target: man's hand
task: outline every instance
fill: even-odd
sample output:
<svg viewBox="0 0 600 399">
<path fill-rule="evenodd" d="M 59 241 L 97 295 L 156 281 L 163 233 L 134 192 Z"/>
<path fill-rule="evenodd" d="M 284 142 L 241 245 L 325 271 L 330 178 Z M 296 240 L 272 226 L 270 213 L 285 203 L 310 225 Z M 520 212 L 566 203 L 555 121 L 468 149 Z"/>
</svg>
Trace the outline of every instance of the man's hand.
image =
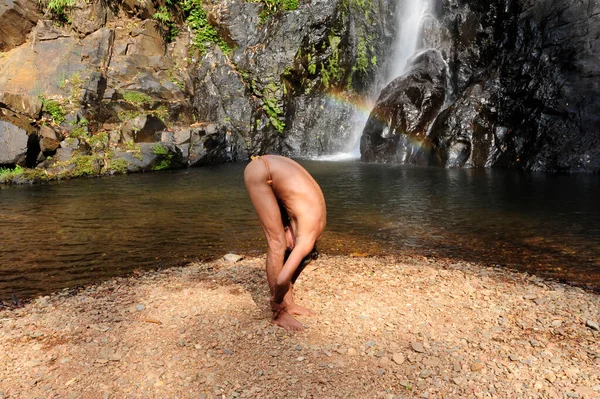
<svg viewBox="0 0 600 399">
<path fill-rule="evenodd" d="M 270 297 L 270 305 L 273 312 L 273 319 L 275 320 L 279 318 L 279 316 L 287 310 L 287 307 L 283 301 L 279 303 L 276 302 L 274 297 Z"/>
</svg>

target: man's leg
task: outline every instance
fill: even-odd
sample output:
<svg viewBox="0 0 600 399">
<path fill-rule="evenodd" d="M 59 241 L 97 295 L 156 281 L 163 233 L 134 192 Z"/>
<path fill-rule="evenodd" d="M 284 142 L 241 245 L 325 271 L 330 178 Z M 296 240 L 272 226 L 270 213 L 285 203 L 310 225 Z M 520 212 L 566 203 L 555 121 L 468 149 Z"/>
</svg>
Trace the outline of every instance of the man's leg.
<svg viewBox="0 0 600 399">
<path fill-rule="evenodd" d="M 284 299 L 286 303 L 288 313 L 294 315 L 311 316 L 316 314 L 313 310 L 296 304 L 293 294 L 293 287 L 297 279 L 306 266 L 309 264 L 312 259 L 316 259 L 316 248 L 311 253 L 305 257 L 294 273 L 291 280 L 290 288 Z M 284 261 L 285 262 L 290 253 L 289 249 L 285 254 Z"/>
<path fill-rule="evenodd" d="M 266 266 L 267 281 L 272 295 L 274 294 L 274 288 L 279 274 L 283 266 L 286 246 L 287 248 L 284 228 L 278 203 L 272 189 L 267 183 L 267 174 L 266 169 L 262 162 L 258 161 L 252 161 L 246 168 L 244 175 L 245 184 L 251 200 L 256 211 L 268 243 Z M 272 322 L 288 330 L 299 331 L 304 329 L 301 323 L 296 320 L 287 312 L 283 312 Z"/>
</svg>

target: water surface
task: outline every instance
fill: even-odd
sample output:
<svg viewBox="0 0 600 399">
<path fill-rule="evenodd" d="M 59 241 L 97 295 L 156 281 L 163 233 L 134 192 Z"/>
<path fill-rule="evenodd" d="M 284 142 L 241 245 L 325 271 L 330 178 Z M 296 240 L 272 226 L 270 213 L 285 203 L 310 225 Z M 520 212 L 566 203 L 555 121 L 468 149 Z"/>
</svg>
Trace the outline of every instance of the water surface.
<svg viewBox="0 0 600 399">
<path fill-rule="evenodd" d="M 513 269 L 524 270 L 600 290 L 600 177 L 591 175 L 569 175 L 559 176 L 496 170 L 450 170 L 435 168 L 411 168 L 395 165 L 367 164 L 356 161 L 329 162 L 300 160 L 321 185 L 328 205 L 328 225 L 320 246 L 321 252 L 332 254 L 383 254 L 406 253 L 479 261 Z M 214 258 L 228 252 L 262 254 L 266 244 L 243 183 L 244 163 L 205 168 L 57 182 L 41 185 L 3 188 L 0 192 L 0 300 L 14 293 L 23 298 L 130 273 L 134 270 L 181 265 L 193 260 Z"/>
</svg>

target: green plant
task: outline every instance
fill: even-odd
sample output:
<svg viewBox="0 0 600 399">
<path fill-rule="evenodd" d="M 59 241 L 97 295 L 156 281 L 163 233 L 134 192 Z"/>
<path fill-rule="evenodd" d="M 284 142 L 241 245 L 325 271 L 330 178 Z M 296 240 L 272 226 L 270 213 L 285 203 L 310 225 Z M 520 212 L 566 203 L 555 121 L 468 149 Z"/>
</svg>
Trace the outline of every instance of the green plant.
<svg viewBox="0 0 600 399">
<path fill-rule="evenodd" d="M 92 176 L 100 174 L 102 167 L 102 161 L 101 157 L 97 154 L 93 154 L 91 155 L 82 155 L 73 157 L 70 162 L 76 167 L 71 171 L 72 175 L 76 177 L 87 176 Z"/>
<path fill-rule="evenodd" d="M 262 11 L 260 17 L 261 24 L 265 22 L 269 18 L 276 13 L 280 11 L 292 11 L 297 9 L 299 5 L 298 0 L 250 0 L 253 2 L 262 3 L 264 6 Z"/>
<path fill-rule="evenodd" d="M 165 155 L 169 154 L 169 153 L 168 149 L 159 143 L 156 143 L 152 148 L 153 153 L 157 155 Z"/>
<path fill-rule="evenodd" d="M 113 155 L 109 155 L 109 158 L 107 164 L 107 168 L 109 172 L 117 173 L 121 174 L 125 174 L 129 165 L 129 164 L 126 160 L 122 159 L 113 159 L 114 153 Z"/>
<path fill-rule="evenodd" d="M 153 18 L 159 21 L 163 26 L 166 32 L 166 38 L 167 42 L 171 42 L 178 36 L 179 30 L 169 9 L 165 6 L 161 6 L 158 10 L 153 16 Z"/>
<path fill-rule="evenodd" d="M 46 113 L 50 114 L 53 120 L 56 124 L 60 124 L 65 121 L 65 113 L 62 107 L 58 101 L 50 99 L 44 99 L 43 97 L 41 98 L 42 104 L 42 111 L 46 112 Z"/>
<path fill-rule="evenodd" d="M 12 181 L 13 178 L 20 175 L 24 173 L 25 170 L 20 166 L 17 165 L 16 167 L 12 169 L 8 168 L 0 168 L 0 183 L 6 183 Z"/>
<path fill-rule="evenodd" d="M 140 105 L 150 103 L 152 102 L 152 98 L 148 95 L 147 94 L 136 91 L 124 91 L 122 94 L 123 99 L 128 102 L 136 105 Z"/>
<path fill-rule="evenodd" d="M 38 0 L 40 4 L 45 6 L 47 11 L 55 15 L 60 21 L 65 22 L 70 22 L 69 16 L 68 16 L 67 12 L 70 8 L 76 4 L 76 0 Z"/>
<path fill-rule="evenodd" d="M 152 148 L 153 153 L 157 155 L 159 160 L 158 164 L 153 167 L 153 170 L 162 170 L 170 168 L 172 163 L 173 154 L 169 153 L 169 150 L 161 144 L 157 143 Z"/>
<path fill-rule="evenodd" d="M 87 141 L 90 146 L 94 149 L 102 149 L 106 148 L 109 142 L 109 138 L 108 133 L 104 132 L 100 132 L 90 137 Z"/>
</svg>

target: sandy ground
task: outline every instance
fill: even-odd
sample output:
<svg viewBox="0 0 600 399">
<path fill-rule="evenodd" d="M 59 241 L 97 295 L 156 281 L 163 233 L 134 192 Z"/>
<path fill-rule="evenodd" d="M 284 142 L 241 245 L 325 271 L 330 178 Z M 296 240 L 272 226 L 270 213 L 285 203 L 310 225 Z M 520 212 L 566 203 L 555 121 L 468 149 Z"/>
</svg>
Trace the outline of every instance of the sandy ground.
<svg viewBox="0 0 600 399">
<path fill-rule="evenodd" d="M 218 261 L 117 279 L 74 292 L 66 291 L 37 299 L 20 309 L 0 310 L 0 398 L 446 398 L 600 398 L 600 352 L 598 324 L 600 317 L 600 296 L 533 276 L 436 259 L 400 257 L 378 257 L 372 258 L 320 256 L 299 279 L 295 289 L 298 302 L 317 311 L 317 316 L 300 318 L 307 331 L 292 334 L 269 323 L 267 288 L 263 270 L 264 258 L 250 258 L 236 262 Z"/>
</svg>

